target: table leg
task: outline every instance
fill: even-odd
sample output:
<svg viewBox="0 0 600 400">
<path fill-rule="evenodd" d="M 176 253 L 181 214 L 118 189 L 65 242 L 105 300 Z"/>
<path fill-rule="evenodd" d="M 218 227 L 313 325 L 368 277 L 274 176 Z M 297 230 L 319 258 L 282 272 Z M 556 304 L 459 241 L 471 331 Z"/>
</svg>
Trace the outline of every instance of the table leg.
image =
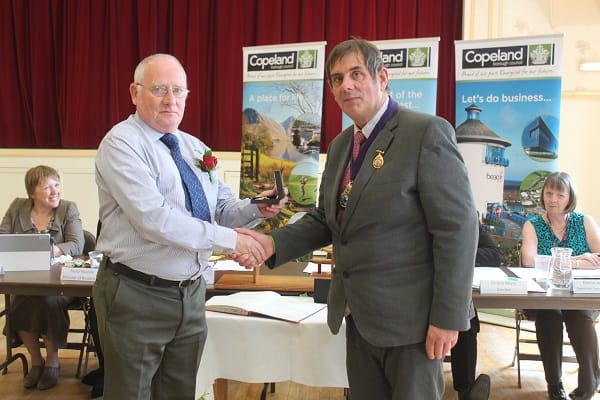
<svg viewBox="0 0 600 400">
<path fill-rule="evenodd" d="M 21 358 L 22 364 L 24 377 L 28 374 L 28 364 L 26 356 L 21 353 L 12 354 L 12 337 L 11 333 L 9 313 L 10 307 L 10 295 L 5 293 L 5 308 L 0 314 L 0 316 L 5 316 L 6 342 L 6 360 L 0 364 L 0 369 L 3 375 L 7 374 L 8 365 L 17 360 Z"/>
<path fill-rule="evenodd" d="M 269 389 L 270 387 L 270 393 L 275 393 L 275 383 L 273 382 L 271 383 L 265 383 L 263 384 L 263 388 L 261 393 L 260 400 L 266 400 Z"/>
<path fill-rule="evenodd" d="M 214 393 L 214 400 L 227 400 L 228 396 L 228 379 L 218 378 L 214 381 L 213 387 Z"/>
</svg>

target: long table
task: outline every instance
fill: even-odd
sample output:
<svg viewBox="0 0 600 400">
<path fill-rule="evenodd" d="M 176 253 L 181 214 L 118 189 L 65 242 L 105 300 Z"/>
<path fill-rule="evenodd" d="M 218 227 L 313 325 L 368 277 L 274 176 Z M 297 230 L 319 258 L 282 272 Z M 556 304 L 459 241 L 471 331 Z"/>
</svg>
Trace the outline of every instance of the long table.
<svg viewBox="0 0 600 400">
<path fill-rule="evenodd" d="M 55 265 L 48 271 L 6 272 L 0 276 L 0 293 L 5 295 L 5 309 L 1 315 L 5 315 L 10 306 L 10 295 L 18 294 L 25 295 L 64 295 L 82 297 L 91 297 L 93 282 L 65 281 L 60 280 L 60 265 Z M 531 309 L 600 309 L 600 294 L 574 294 L 567 291 L 558 291 L 543 293 L 529 293 L 525 295 L 481 295 L 478 290 L 473 290 L 473 300 L 477 308 L 508 308 Z M 219 367 L 217 375 L 211 378 L 225 378 L 243 380 L 245 371 L 241 371 L 236 367 L 240 364 L 233 360 L 226 365 L 222 363 Z M 5 374 L 7 366 L 19 358 L 22 362 L 25 375 L 27 371 L 27 361 L 25 355 L 18 353 L 13 354 L 10 340 L 6 340 L 6 360 L 0 364 L 0 368 Z M 319 340 L 315 340 L 314 346 L 317 348 L 330 340 L 338 340 L 327 336 L 333 336 L 325 329 L 318 328 L 323 337 Z M 261 337 L 266 343 L 260 343 L 258 339 L 246 343 L 246 349 L 255 346 L 269 346 L 270 337 Z M 314 364 L 307 362 L 303 364 L 294 365 L 294 368 L 304 368 L 308 370 L 315 368 Z M 207 296 L 217 293 L 223 293 L 223 290 L 216 290 L 210 285 L 207 290 Z M 210 351 L 207 347 L 204 366 L 211 358 Z M 253 318 L 243 317 L 239 323 L 246 324 Z M 263 382 L 274 382 L 279 380 L 266 376 Z M 333 387 L 342 384 L 337 380 L 330 383 Z M 6 328 L 9 329 L 10 318 L 6 318 Z M 247 357 L 243 352 L 236 355 L 239 357 Z M 244 341 L 244 337 L 240 336 L 237 340 Z M 213 320 L 217 321 L 217 317 L 208 317 Z"/>
<path fill-rule="evenodd" d="M 259 317 L 241 316 L 207 312 L 207 318 L 209 333 L 198 373 L 196 395 L 205 395 L 206 399 L 227 400 L 227 380 L 232 380 L 255 383 L 291 381 L 312 386 L 319 386 L 347 388 L 345 361 L 345 331 L 344 326 L 336 336 L 331 334 L 326 323 L 326 309 L 312 318 L 297 324 Z M 526 295 L 481 295 L 478 290 L 473 290 L 473 301 L 478 308 L 585 309 L 600 309 L 600 294 L 577 295 L 564 291 L 548 293 L 530 293 Z M 261 399 L 265 399 L 265 384 Z"/>
<path fill-rule="evenodd" d="M 57 264 L 47 271 L 6 272 L 0 276 L 0 294 L 43 295 L 63 295 L 79 297 L 91 297 L 93 283 L 80 281 L 60 281 L 61 266 Z M 576 294 L 566 291 L 556 291 L 544 293 L 529 293 L 525 295 L 481 295 L 478 290 L 473 290 L 473 301 L 478 308 L 518 308 L 541 309 L 600 309 L 600 294 Z M 207 295 L 228 292 L 225 290 L 215 290 L 212 285 L 208 285 Z M 285 272 L 294 273 L 294 271 L 287 270 Z M 302 271 L 297 267 L 295 271 Z M 279 272 L 279 268 L 273 272 Z"/>
<path fill-rule="evenodd" d="M 579 309 L 583 310 L 590 309 L 600 309 L 600 294 L 574 294 L 567 291 L 558 291 L 542 293 L 535 293 L 531 292 L 525 295 L 481 295 L 478 290 L 474 290 L 472 294 L 473 302 L 477 308 L 539 309 Z"/>
<path fill-rule="evenodd" d="M 0 316 L 5 316 L 5 329 L 7 333 L 6 339 L 6 359 L 0 365 L 0 369 L 3 375 L 7 373 L 8 366 L 14 361 L 21 360 L 24 377 L 28 371 L 28 364 L 26 356 L 20 352 L 13 353 L 12 343 L 8 336 L 8 332 L 10 332 L 10 319 L 7 314 L 10 309 L 11 303 L 11 295 L 23 295 L 46 296 L 60 295 L 78 297 L 91 297 L 93 282 L 73 281 L 60 281 L 61 265 L 56 265 L 45 271 L 6 272 L 0 276 L 0 294 L 4 294 L 5 305 L 4 310 L 0 311 Z"/>
</svg>

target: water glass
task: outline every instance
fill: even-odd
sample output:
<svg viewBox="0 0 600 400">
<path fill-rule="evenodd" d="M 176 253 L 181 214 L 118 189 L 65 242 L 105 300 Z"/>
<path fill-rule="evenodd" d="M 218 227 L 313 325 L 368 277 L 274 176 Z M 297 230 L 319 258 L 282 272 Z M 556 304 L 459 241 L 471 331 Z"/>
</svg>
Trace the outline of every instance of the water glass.
<svg viewBox="0 0 600 400">
<path fill-rule="evenodd" d="M 551 256 L 545 255 L 536 255 L 534 257 L 535 275 L 534 275 L 536 282 L 545 282 L 549 279 L 550 266 Z"/>
<path fill-rule="evenodd" d="M 555 247 L 551 249 L 552 255 L 550 263 L 550 269 L 551 287 L 557 289 L 570 289 L 572 284 L 573 276 L 572 270 L 574 261 L 571 256 L 572 252 L 571 248 Z"/>
<path fill-rule="evenodd" d="M 99 268 L 101 262 L 103 257 L 103 253 L 99 251 L 91 251 L 87 254 L 89 255 L 90 268 Z"/>
</svg>

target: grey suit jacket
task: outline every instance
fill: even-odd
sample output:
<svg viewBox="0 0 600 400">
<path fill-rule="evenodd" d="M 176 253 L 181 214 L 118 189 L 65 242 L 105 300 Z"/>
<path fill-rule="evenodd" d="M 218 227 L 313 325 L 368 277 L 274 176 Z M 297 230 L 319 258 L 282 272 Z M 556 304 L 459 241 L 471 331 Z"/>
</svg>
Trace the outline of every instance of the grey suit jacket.
<svg viewBox="0 0 600 400">
<path fill-rule="evenodd" d="M 400 108 L 381 130 L 369 149 L 354 183 L 341 225 L 337 223 L 338 189 L 346 167 L 354 129 L 348 128 L 331 142 L 323 175 L 317 208 L 296 222 L 272 233 L 277 252 L 267 263 L 271 268 L 303 255 L 314 249 L 333 243 L 335 264 L 328 300 L 328 323 L 333 334 L 339 331 L 347 303 L 357 328 L 363 337 L 373 345 L 388 347 L 424 342 L 429 324 L 445 329 L 468 330 L 472 279 L 478 231 L 477 217 L 466 169 L 457 147 L 452 127 L 444 119 Z M 379 169 L 372 165 L 378 150 L 383 153 L 384 163 Z"/>
</svg>

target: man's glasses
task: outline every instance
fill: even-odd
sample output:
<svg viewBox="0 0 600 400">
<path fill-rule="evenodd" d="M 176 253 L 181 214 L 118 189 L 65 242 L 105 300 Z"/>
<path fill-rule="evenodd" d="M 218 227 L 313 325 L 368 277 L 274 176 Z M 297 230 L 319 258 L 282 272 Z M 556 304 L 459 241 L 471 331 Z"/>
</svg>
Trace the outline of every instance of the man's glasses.
<svg viewBox="0 0 600 400">
<path fill-rule="evenodd" d="M 139 86 L 145 87 L 149 90 L 152 95 L 156 97 L 165 97 L 169 90 L 168 86 L 162 85 L 158 85 L 146 86 L 140 83 L 135 84 Z M 186 88 L 177 86 L 172 86 L 170 90 L 172 94 L 175 98 L 184 98 L 188 95 L 190 91 Z"/>
</svg>

